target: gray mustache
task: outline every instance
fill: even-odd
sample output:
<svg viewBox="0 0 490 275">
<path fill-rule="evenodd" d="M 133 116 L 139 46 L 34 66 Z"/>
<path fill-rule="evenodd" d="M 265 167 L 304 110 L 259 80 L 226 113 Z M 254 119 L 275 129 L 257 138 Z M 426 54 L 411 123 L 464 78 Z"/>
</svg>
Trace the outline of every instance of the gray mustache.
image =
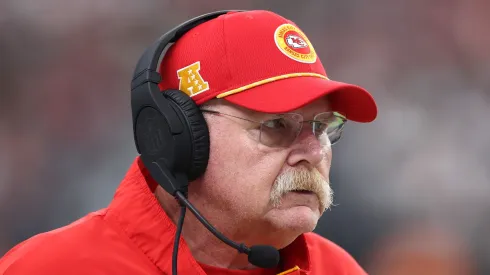
<svg viewBox="0 0 490 275">
<path fill-rule="evenodd" d="M 312 192 L 316 194 L 320 203 L 320 212 L 322 213 L 332 205 L 333 201 L 333 192 L 328 181 L 316 170 L 309 170 L 305 168 L 300 168 L 298 169 L 294 169 L 288 170 L 281 174 L 275 181 L 271 191 L 271 201 L 274 207 L 280 206 L 281 198 L 287 193 L 296 190 L 303 190 Z"/>
</svg>

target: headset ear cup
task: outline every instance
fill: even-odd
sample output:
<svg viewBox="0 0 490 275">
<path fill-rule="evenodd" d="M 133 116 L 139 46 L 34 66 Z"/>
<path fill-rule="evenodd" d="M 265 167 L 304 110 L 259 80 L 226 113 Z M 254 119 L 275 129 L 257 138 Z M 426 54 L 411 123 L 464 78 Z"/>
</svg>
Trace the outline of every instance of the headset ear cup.
<svg viewBox="0 0 490 275">
<path fill-rule="evenodd" d="M 178 90 L 168 90 L 163 92 L 167 97 L 176 103 L 184 115 L 187 122 L 187 126 L 191 135 L 192 149 L 192 162 L 189 170 L 188 177 L 190 181 L 194 180 L 203 175 L 207 167 L 209 156 L 210 145 L 209 130 L 203 115 L 196 103 L 186 94 Z"/>
</svg>

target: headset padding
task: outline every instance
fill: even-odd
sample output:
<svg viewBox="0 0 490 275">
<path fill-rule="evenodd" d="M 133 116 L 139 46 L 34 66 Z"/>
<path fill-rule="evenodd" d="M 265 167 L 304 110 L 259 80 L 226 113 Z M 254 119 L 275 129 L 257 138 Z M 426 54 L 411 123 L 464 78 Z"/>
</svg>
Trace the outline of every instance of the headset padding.
<svg viewBox="0 0 490 275">
<path fill-rule="evenodd" d="M 209 157 L 210 143 L 208 127 L 203 115 L 196 103 L 186 94 L 177 90 L 169 90 L 164 93 L 172 100 L 177 103 L 177 105 L 181 110 L 187 120 L 188 128 L 190 132 L 192 148 L 191 149 L 191 166 L 188 175 L 190 181 L 194 180 L 203 174 L 206 170 Z"/>
</svg>

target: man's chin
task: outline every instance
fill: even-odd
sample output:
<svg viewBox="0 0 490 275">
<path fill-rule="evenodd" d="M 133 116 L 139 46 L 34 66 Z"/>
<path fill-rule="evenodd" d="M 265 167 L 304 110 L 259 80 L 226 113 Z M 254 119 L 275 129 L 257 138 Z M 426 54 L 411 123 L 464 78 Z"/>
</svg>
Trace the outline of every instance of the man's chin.
<svg viewBox="0 0 490 275">
<path fill-rule="evenodd" d="M 302 205 L 298 206 L 294 206 L 287 208 L 277 208 L 271 211 L 270 216 L 270 220 L 274 225 L 274 226 L 280 230 L 291 231 L 297 232 L 299 236 L 299 234 L 313 231 L 317 224 L 320 217 L 320 211 L 317 209 L 309 206 Z"/>
<path fill-rule="evenodd" d="M 281 197 L 280 202 L 276 205 L 277 209 L 282 210 L 297 210 L 296 207 L 299 207 L 299 210 L 303 209 L 304 210 L 308 210 L 302 208 L 304 207 L 308 208 L 319 216 L 323 213 L 320 212 L 320 199 L 315 193 L 311 192 L 300 192 L 290 191 L 285 194 Z"/>
</svg>

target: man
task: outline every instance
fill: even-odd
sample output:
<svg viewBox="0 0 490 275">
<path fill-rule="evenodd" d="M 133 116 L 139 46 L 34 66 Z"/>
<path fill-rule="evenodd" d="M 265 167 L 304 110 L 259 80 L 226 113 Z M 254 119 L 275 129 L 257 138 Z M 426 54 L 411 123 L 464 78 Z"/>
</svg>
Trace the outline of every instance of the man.
<svg viewBox="0 0 490 275">
<path fill-rule="evenodd" d="M 244 12 L 232 12 L 197 26 L 180 38 L 166 53 L 159 68 L 162 78 L 160 89 L 178 89 L 188 94 L 200 107 L 208 124 L 210 139 L 210 154 L 206 173 L 189 185 L 189 200 L 211 224 L 230 239 L 248 246 L 259 244 L 273 246 L 280 250 L 280 264 L 273 268 L 259 268 L 250 264 L 246 256 L 218 240 L 192 215 L 186 215 L 179 247 L 178 268 L 180 274 L 366 274 L 348 253 L 333 243 L 311 232 L 322 214 L 332 204 L 332 193 L 328 180 L 332 157 L 331 146 L 339 140 L 345 121 L 369 122 L 374 120 L 377 114 L 376 104 L 370 94 L 360 87 L 329 80 L 313 46 L 304 33 L 292 22 L 274 13 L 266 11 Z M 179 216 L 179 203 L 152 178 L 139 157 L 137 157 L 107 208 L 90 214 L 68 226 L 36 236 L 16 246 L 0 260 L 0 274 L 171 274 L 173 241 Z"/>
</svg>

